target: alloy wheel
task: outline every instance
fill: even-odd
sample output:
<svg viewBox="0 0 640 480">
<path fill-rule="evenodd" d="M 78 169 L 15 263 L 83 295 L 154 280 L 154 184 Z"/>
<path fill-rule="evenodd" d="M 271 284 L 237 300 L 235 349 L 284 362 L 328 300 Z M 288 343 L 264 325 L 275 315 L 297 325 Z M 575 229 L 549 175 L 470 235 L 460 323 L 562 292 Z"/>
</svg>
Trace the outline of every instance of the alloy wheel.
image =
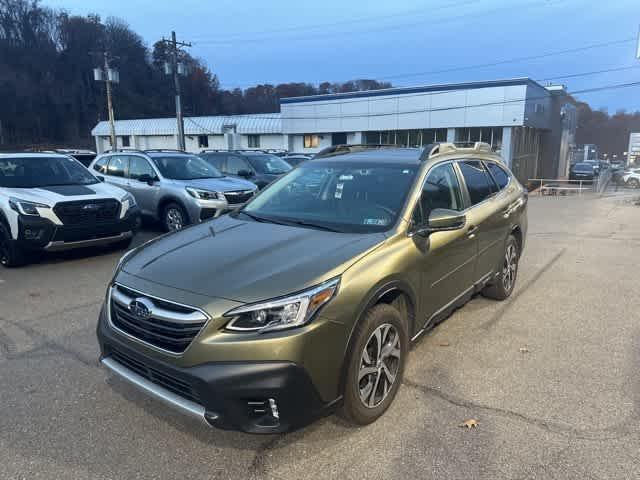
<svg viewBox="0 0 640 480">
<path fill-rule="evenodd" d="M 509 292 L 512 288 L 514 284 L 516 275 L 517 267 L 517 254 L 515 245 L 512 243 L 507 246 L 502 274 L 502 280 L 505 291 Z"/>
<path fill-rule="evenodd" d="M 360 401 L 368 408 L 374 408 L 381 404 L 387 397 L 397 379 L 400 366 L 401 348 L 399 333 L 392 324 L 383 324 L 376 328 L 369 338 L 361 354 L 360 367 L 357 377 Z"/>
<path fill-rule="evenodd" d="M 178 209 L 174 208 L 169 208 L 166 213 L 166 224 L 169 231 L 174 231 L 182 229 L 184 225 L 184 221 L 182 213 Z"/>
</svg>

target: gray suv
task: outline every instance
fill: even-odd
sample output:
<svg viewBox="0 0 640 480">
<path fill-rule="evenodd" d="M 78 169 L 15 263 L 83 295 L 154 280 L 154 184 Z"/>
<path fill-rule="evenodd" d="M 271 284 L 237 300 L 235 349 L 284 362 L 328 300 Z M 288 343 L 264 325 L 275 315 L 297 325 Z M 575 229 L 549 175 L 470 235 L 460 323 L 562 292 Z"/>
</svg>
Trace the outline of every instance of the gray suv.
<svg viewBox="0 0 640 480">
<path fill-rule="evenodd" d="M 166 231 L 180 230 L 187 225 L 218 216 L 243 205 L 256 194 L 257 186 L 246 180 L 225 176 L 209 163 L 197 156 L 180 151 L 160 150 L 127 150 L 110 152 L 97 157 L 90 167 L 99 179 L 122 188 L 134 196 L 143 215 L 159 220 Z"/>
</svg>

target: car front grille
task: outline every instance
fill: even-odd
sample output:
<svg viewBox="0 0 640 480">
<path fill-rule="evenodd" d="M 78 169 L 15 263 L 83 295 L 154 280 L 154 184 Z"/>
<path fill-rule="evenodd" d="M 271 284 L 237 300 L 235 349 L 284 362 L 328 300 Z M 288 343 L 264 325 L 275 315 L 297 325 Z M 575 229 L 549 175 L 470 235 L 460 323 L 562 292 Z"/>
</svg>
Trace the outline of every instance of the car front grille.
<svg viewBox="0 0 640 480">
<path fill-rule="evenodd" d="M 224 192 L 225 197 L 227 201 L 230 205 L 241 204 L 245 203 L 253 197 L 254 192 L 251 190 L 245 190 L 243 191 L 234 191 Z"/>
<path fill-rule="evenodd" d="M 142 360 L 137 359 L 109 345 L 107 355 L 122 365 L 148 380 L 167 389 L 176 394 L 182 397 L 197 403 L 201 403 L 197 393 L 190 384 L 165 372 L 148 365 Z"/>
<path fill-rule="evenodd" d="M 198 309 L 175 304 L 171 302 L 149 297 L 120 285 L 116 285 L 111 289 L 110 319 L 113 326 L 122 332 L 151 346 L 176 354 L 183 353 L 206 324 L 208 317 Z M 142 312 L 139 306 L 143 305 Z"/>
<path fill-rule="evenodd" d="M 115 221 L 119 216 L 121 205 L 116 199 L 97 199 L 95 200 L 88 200 L 65 202 L 59 203 L 52 209 L 64 225 L 90 225 Z"/>
</svg>

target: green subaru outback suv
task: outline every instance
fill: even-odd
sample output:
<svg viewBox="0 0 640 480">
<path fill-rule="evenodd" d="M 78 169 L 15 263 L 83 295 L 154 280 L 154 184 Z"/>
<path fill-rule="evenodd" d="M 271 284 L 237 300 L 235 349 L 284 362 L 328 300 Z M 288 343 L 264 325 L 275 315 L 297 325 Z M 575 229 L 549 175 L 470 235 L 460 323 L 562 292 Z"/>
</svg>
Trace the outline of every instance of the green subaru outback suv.
<svg viewBox="0 0 640 480">
<path fill-rule="evenodd" d="M 330 149 L 288 173 L 234 213 L 156 239 L 124 255 L 109 286 L 97 329 L 103 365 L 141 390 L 210 425 L 249 432 L 273 433 L 293 429 L 338 409 L 355 424 L 368 424 L 383 414 L 397 394 L 412 343 L 477 292 L 501 301 L 512 293 L 527 230 L 526 191 L 485 143 L 466 149 L 442 143 L 424 149 L 343 146 Z"/>
</svg>

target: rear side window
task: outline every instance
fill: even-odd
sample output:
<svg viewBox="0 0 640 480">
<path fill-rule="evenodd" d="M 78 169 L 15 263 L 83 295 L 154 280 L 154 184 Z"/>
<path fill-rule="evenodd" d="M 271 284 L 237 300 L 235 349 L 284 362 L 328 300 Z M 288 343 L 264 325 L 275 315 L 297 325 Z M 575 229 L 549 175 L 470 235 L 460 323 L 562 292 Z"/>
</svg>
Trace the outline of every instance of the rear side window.
<svg viewBox="0 0 640 480">
<path fill-rule="evenodd" d="M 473 160 L 468 161 L 460 161 L 459 165 L 467 187 L 472 205 L 478 204 L 486 199 L 496 192 L 497 188 L 489 174 L 481 161 Z"/>
<path fill-rule="evenodd" d="M 485 164 L 487 168 L 491 174 L 493 178 L 498 185 L 500 189 L 504 189 L 508 185 L 509 181 L 509 174 L 501 167 L 497 164 L 492 162 L 486 162 Z"/>
<path fill-rule="evenodd" d="M 114 156 L 110 158 L 107 170 L 107 174 L 111 176 L 118 177 L 124 177 L 127 166 L 128 161 L 127 157 L 123 156 Z"/>
<path fill-rule="evenodd" d="M 106 157 L 100 159 L 94 164 L 93 169 L 98 172 L 102 174 L 106 174 L 107 172 L 107 166 L 109 159 L 110 158 Z"/>
</svg>

